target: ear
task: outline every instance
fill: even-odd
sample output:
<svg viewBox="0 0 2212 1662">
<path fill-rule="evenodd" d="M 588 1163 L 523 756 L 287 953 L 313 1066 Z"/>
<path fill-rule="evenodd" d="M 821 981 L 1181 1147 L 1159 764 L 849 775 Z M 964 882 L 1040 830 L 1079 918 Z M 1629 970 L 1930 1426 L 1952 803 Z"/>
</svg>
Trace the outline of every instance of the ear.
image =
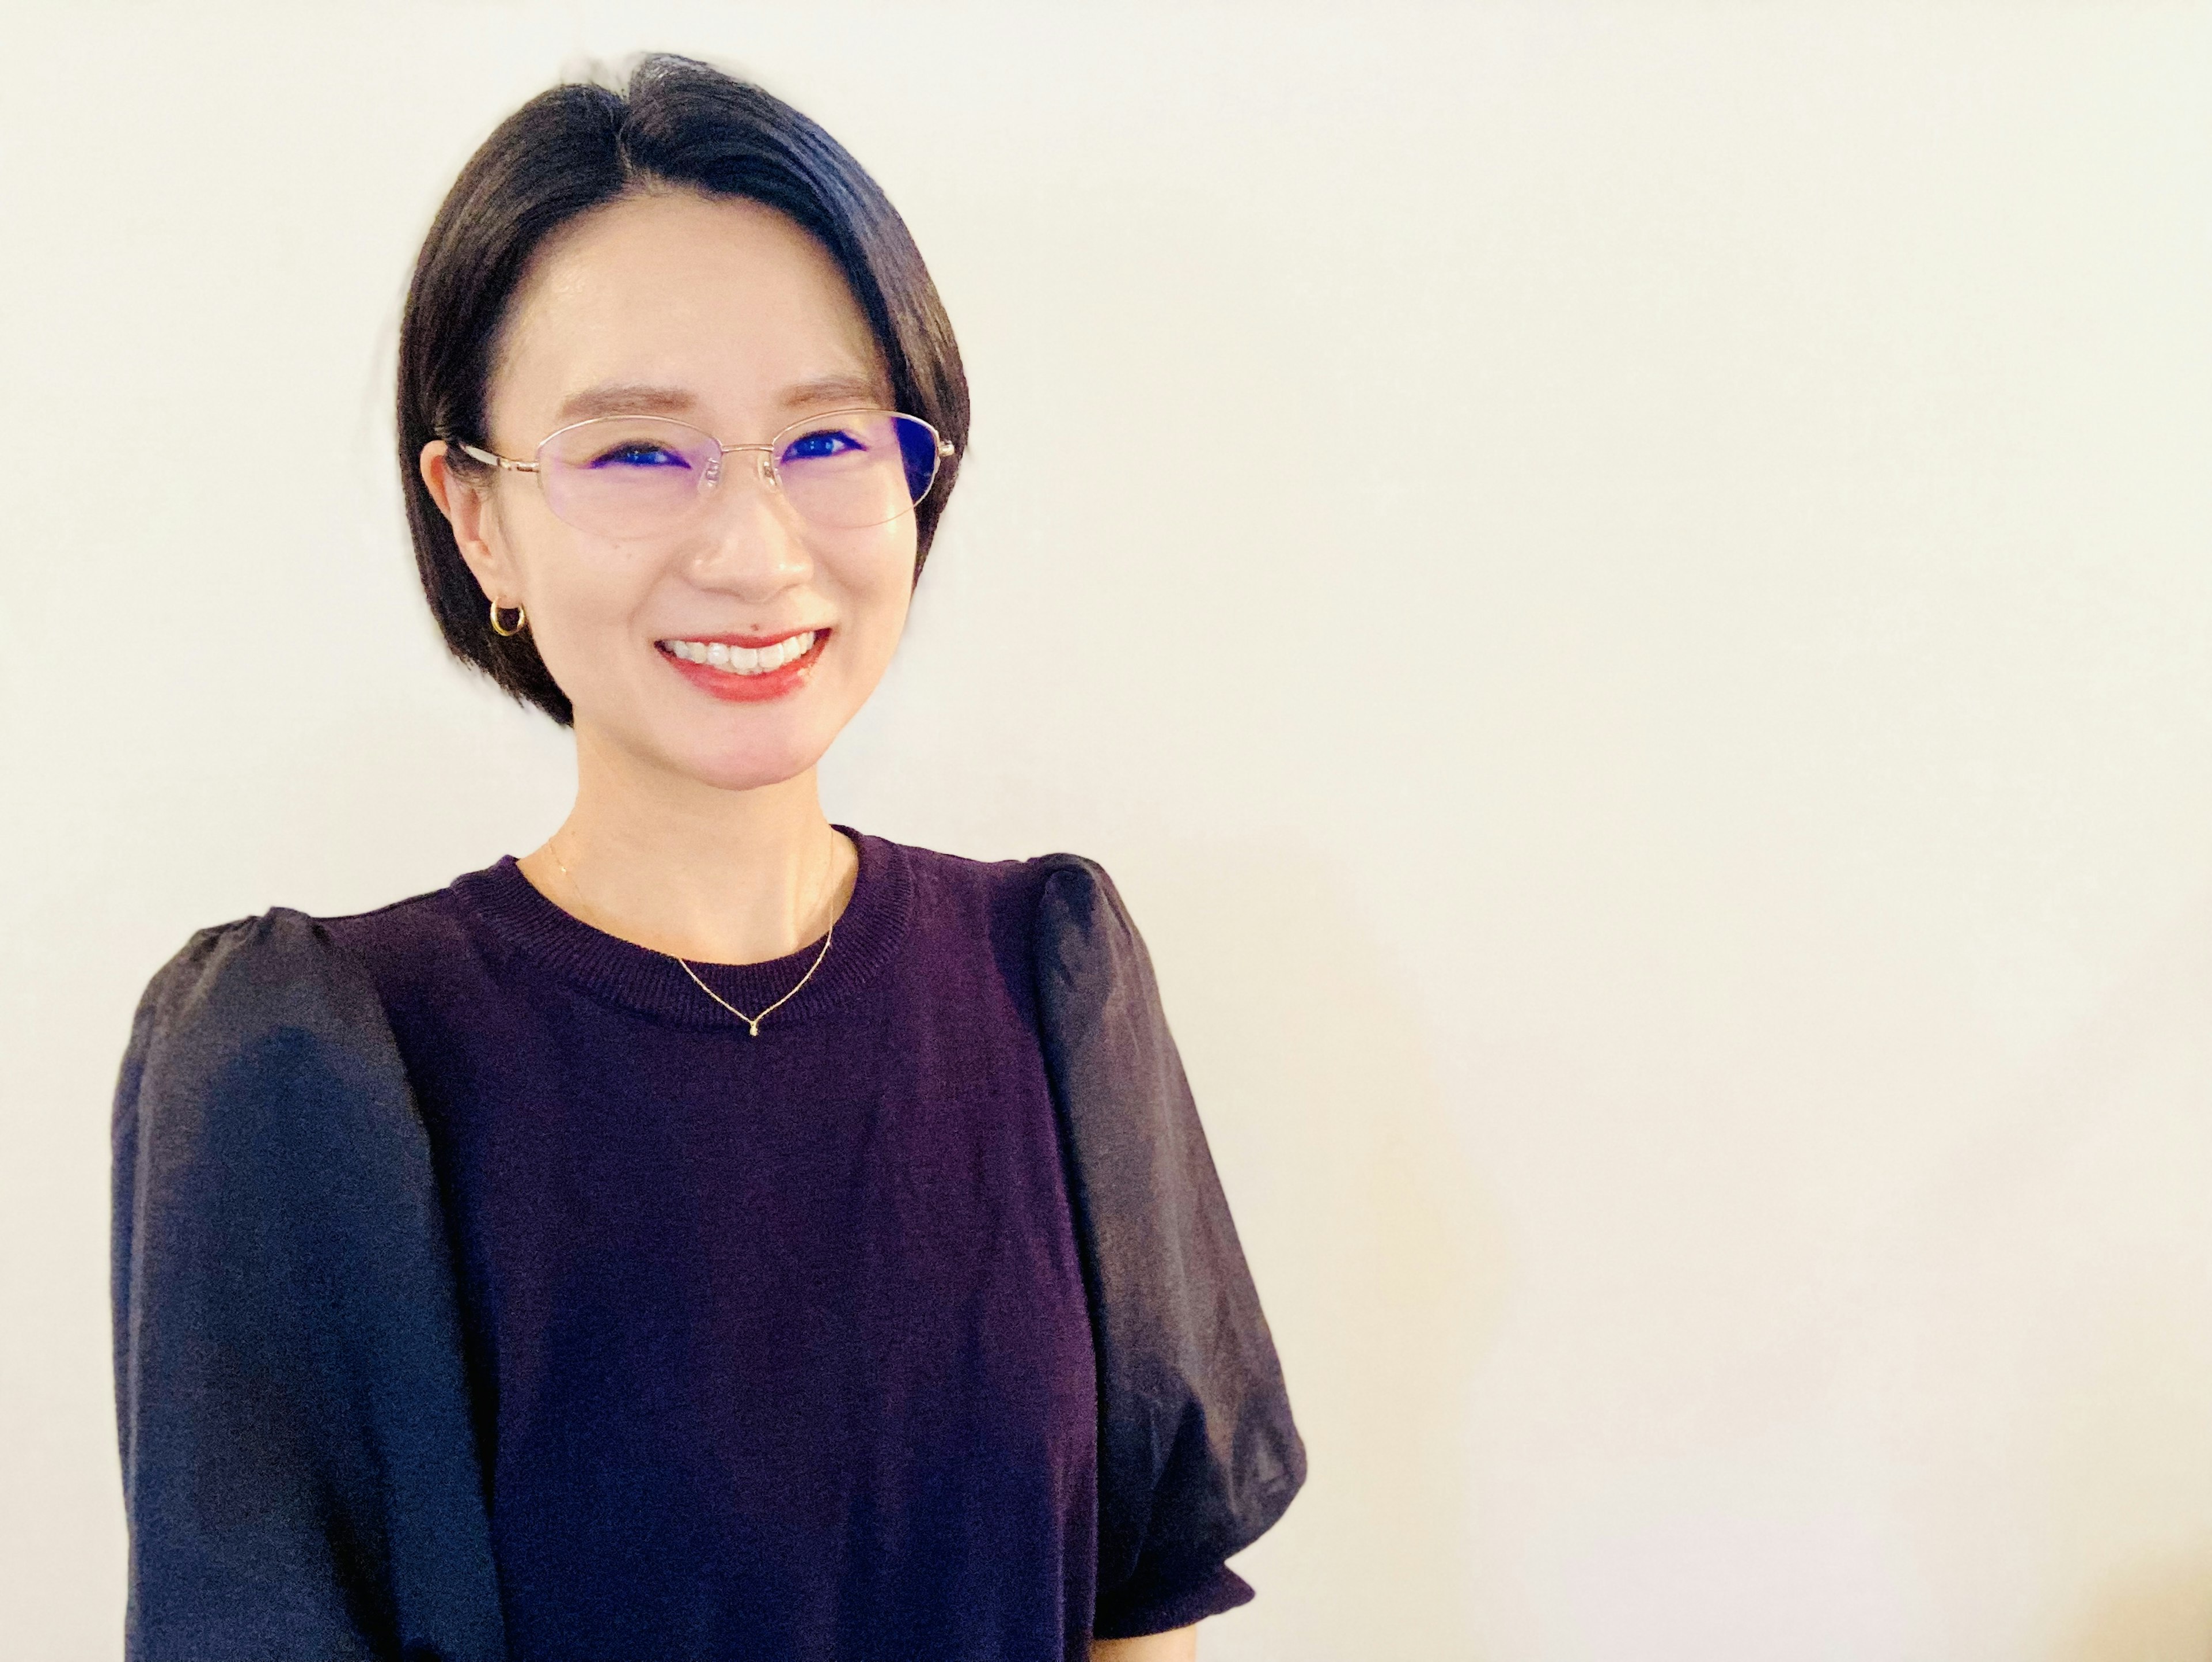
<svg viewBox="0 0 2212 1662">
<path fill-rule="evenodd" d="M 488 479 L 479 482 L 451 468 L 445 441 L 433 440 L 425 445 L 418 459 L 419 470 L 429 494 L 450 523 L 459 551 L 488 598 L 505 606 L 523 604 L 520 572 L 504 542 Z"/>
</svg>

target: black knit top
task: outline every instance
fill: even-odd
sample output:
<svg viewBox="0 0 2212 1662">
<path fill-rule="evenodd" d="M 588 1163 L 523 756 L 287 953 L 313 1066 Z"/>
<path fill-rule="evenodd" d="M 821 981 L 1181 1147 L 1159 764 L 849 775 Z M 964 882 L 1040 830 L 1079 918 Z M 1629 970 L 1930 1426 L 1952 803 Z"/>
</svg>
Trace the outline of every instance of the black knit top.
<svg viewBox="0 0 2212 1662">
<path fill-rule="evenodd" d="M 1085 1656 L 1091 1639 L 1180 1627 L 1252 1596 L 1223 1561 L 1279 1515 L 1304 1471 L 1273 1356 L 1134 934 L 1102 871 L 1072 857 L 985 865 L 851 833 L 860 854 L 855 890 L 812 979 L 751 1033 L 669 959 L 590 928 L 538 894 L 510 859 L 379 912 L 318 921 L 282 912 L 202 933 L 149 988 L 118 1102 L 118 1389 L 134 1535 L 133 1654 L 503 1656 L 542 1662 L 642 1657 L 1002 1662 Z M 730 1005 L 758 1012 L 813 964 L 818 942 L 774 964 L 694 967 Z M 258 1405 L 244 1416 L 208 1397 L 216 1377 Z M 210 1234 L 261 1261 L 203 1262 Z M 424 1494 L 410 1462 L 445 1468 Z"/>
</svg>

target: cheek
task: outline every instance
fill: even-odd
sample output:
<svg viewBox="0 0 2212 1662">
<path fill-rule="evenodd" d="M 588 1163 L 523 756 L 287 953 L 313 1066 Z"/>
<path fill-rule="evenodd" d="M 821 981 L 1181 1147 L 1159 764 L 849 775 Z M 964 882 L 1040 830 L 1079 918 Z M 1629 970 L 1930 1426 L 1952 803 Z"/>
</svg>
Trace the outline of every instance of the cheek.
<svg viewBox="0 0 2212 1662">
<path fill-rule="evenodd" d="M 903 551 L 895 547 L 879 551 L 876 558 L 848 566 L 839 599 L 860 654 L 872 678 L 881 674 L 895 652 L 908 618 L 913 589 L 910 536 Z"/>
<path fill-rule="evenodd" d="M 910 519 L 879 529 L 870 536 L 825 550 L 817 557 L 817 567 L 827 583 L 834 585 L 847 605 L 866 608 L 872 615 L 897 620 L 904 617 L 914 587 L 914 569 L 916 539 L 914 524 Z"/>
<path fill-rule="evenodd" d="M 641 555 L 608 548 L 550 547 L 541 542 L 534 551 L 538 557 L 526 569 L 532 629 L 538 649 L 550 674 L 574 701 L 583 702 L 579 693 L 607 679 L 622 660 L 622 646 L 631 639 L 633 624 L 656 575 L 656 568 Z"/>
</svg>

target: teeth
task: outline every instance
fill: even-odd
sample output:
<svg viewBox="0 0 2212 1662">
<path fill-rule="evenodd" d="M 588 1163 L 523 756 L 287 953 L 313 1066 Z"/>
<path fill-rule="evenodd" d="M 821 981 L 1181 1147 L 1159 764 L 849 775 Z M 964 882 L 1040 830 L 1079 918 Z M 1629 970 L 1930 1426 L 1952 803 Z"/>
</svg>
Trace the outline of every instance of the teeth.
<svg viewBox="0 0 2212 1662">
<path fill-rule="evenodd" d="M 759 674 L 772 671 L 805 654 L 816 642 L 815 631 L 806 631 L 761 648 L 730 646 L 726 643 L 669 639 L 659 643 L 672 655 L 740 675 Z"/>
</svg>

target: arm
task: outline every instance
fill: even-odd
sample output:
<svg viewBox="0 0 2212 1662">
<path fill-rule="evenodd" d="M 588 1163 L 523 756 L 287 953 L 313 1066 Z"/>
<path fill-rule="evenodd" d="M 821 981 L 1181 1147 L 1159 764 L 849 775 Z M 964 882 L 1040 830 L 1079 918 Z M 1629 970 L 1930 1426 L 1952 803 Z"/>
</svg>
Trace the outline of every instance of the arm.
<svg viewBox="0 0 2212 1662">
<path fill-rule="evenodd" d="M 386 1662 L 406 1654 L 454 1662 L 504 1662 L 500 1604 L 462 1371 L 456 1294 L 422 1128 L 385 1013 L 367 978 L 302 915 L 280 910 L 199 934 L 149 986 L 118 1081 L 114 1114 L 114 1361 L 124 1496 L 131 1540 L 125 1650 L 129 1662 L 193 1662 L 209 1657 Z"/>
<path fill-rule="evenodd" d="M 1070 1200 L 1097 1349 L 1100 1398 L 1099 1563 L 1094 1654 L 1135 1662 L 1190 1656 L 1194 1623 L 1249 1600 L 1253 1592 L 1225 1563 L 1280 1517 L 1304 1480 L 1305 1462 L 1276 1355 L 1159 999 L 1147 952 L 1105 873 L 1091 861 L 1058 855 L 1046 860 L 1034 941 L 1041 1037 L 1060 1125 Z M 1108 1649 L 1105 1641 L 1126 1641 L 1146 1648 Z"/>
<path fill-rule="evenodd" d="M 1092 1662 L 1194 1662 L 1197 1653 L 1195 1626 L 1139 1638 L 1095 1641 L 1091 1651 Z"/>
</svg>

